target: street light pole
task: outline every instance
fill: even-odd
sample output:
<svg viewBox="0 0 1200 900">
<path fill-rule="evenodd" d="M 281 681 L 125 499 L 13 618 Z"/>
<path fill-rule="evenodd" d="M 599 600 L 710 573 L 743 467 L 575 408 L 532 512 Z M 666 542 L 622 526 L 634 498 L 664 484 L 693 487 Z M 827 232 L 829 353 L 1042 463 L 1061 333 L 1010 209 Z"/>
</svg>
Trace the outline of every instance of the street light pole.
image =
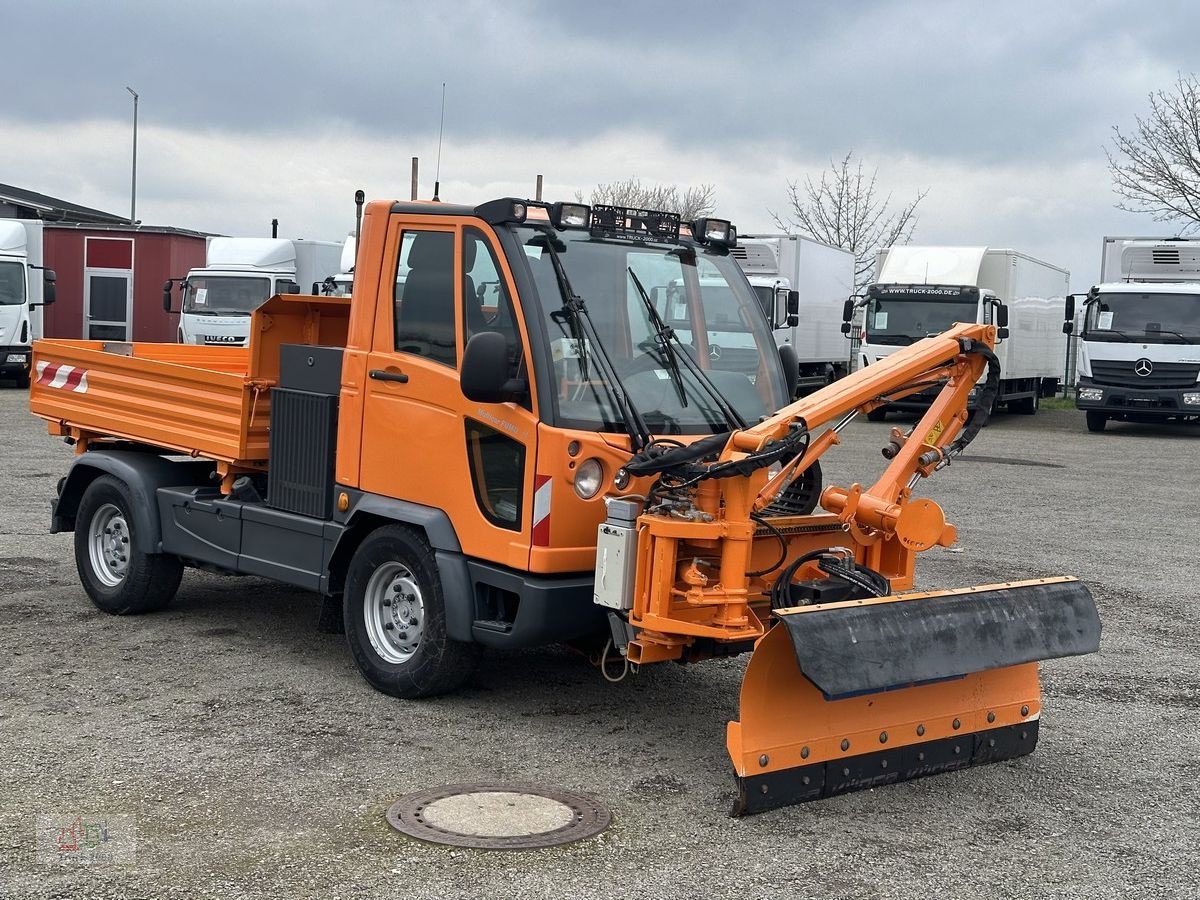
<svg viewBox="0 0 1200 900">
<path fill-rule="evenodd" d="M 133 96 L 133 143 L 132 166 L 131 197 L 131 206 L 130 223 L 134 224 L 136 220 L 136 176 L 137 154 L 137 134 L 138 104 L 139 94 L 127 85 L 126 90 Z"/>
</svg>

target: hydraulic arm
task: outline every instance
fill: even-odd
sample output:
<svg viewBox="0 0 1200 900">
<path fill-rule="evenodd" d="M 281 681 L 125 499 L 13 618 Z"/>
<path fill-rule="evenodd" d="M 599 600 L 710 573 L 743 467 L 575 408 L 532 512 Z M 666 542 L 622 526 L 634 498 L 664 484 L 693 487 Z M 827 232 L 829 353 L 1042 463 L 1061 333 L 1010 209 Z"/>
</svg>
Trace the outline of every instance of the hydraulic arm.
<svg viewBox="0 0 1200 900">
<path fill-rule="evenodd" d="M 921 341 L 792 404 L 752 427 L 684 446 L 657 441 L 641 451 L 626 467 L 631 476 L 656 476 L 638 523 L 636 578 L 626 619 L 627 657 L 631 664 L 694 659 L 756 647 L 743 684 L 742 719 L 730 724 L 728 746 L 739 782 L 738 812 L 747 812 L 1029 752 L 1034 747 L 1039 706 L 1036 660 L 1097 650 L 1100 624 L 1089 593 L 1071 578 L 925 594 L 912 593 L 915 555 L 934 546 L 954 544 L 956 532 L 934 500 L 914 496 L 914 487 L 959 454 L 981 428 L 999 377 L 991 325 L 965 324 Z M 841 441 L 840 433 L 857 413 L 937 384 L 943 387 L 920 421 L 907 434 L 894 429 L 882 451 L 887 464 L 874 484 L 825 487 L 819 513 L 776 502 L 802 484 L 816 495 L 820 456 Z M 967 413 L 967 398 L 979 382 L 981 393 L 973 420 Z"/>
</svg>

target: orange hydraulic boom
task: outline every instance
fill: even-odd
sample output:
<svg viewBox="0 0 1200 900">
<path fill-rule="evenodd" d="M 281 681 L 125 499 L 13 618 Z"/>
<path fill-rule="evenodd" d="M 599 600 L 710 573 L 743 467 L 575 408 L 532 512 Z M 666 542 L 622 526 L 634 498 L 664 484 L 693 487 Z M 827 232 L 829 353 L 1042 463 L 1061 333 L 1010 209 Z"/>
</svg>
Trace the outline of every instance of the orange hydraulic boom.
<svg viewBox="0 0 1200 900">
<path fill-rule="evenodd" d="M 955 542 L 956 533 L 935 501 L 913 496 L 914 486 L 950 461 L 984 423 L 968 421 L 967 398 L 994 357 L 995 326 L 964 324 L 904 349 L 784 408 L 755 426 L 727 435 L 708 461 L 696 461 L 697 445 L 641 455 L 626 467 L 631 474 L 661 473 L 639 525 L 637 574 L 626 652 L 631 663 L 693 658 L 727 645 L 758 641 L 743 684 L 740 721 L 730 723 L 727 745 L 740 785 L 736 812 L 750 812 L 1033 751 L 1040 707 L 1036 660 L 1097 650 L 1100 626 L 1090 594 L 1074 579 L 1051 579 L 949 592 L 911 593 L 916 553 Z M 906 435 L 894 429 L 883 453 L 889 463 L 873 486 L 826 487 L 819 497 L 824 514 L 766 515 L 789 484 L 802 483 L 854 414 L 944 381 L 944 386 L 918 424 Z M 772 476 L 762 462 L 770 460 L 780 469 Z"/>
</svg>

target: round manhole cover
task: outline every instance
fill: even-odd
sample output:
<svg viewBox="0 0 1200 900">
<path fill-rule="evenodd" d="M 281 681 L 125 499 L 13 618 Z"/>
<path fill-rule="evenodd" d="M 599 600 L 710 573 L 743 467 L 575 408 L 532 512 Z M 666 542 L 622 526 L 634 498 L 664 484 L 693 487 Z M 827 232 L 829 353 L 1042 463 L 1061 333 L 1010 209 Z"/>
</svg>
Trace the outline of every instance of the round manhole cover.
<svg viewBox="0 0 1200 900">
<path fill-rule="evenodd" d="M 610 812 L 597 801 L 576 793 L 543 789 L 535 786 L 477 783 L 452 785 L 407 795 L 396 802 L 387 811 L 388 822 L 401 833 L 425 841 L 454 846 L 482 849 L 527 849 L 557 846 L 593 836 L 607 828 L 611 820 Z"/>
</svg>

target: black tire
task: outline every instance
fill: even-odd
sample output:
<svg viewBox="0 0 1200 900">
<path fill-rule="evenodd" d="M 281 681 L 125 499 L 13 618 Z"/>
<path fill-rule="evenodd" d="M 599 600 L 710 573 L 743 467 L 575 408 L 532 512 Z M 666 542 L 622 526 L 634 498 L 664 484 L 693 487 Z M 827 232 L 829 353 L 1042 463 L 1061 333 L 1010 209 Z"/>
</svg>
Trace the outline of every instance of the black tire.
<svg viewBox="0 0 1200 900">
<path fill-rule="evenodd" d="M 136 521 L 132 513 L 134 506 L 127 485 L 119 479 L 105 475 L 97 478 L 85 490 L 76 514 L 74 537 L 75 559 L 81 582 L 92 602 L 102 611 L 116 615 L 140 614 L 164 608 L 176 594 L 182 578 L 183 564 L 176 556 L 165 554 L 149 554 L 137 549 Z"/>
<path fill-rule="evenodd" d="M 1035 392 L 1034 396 L 1020 399 L 1009 403 L 1009 409 L 1013 412 L 1025 415 L 1032 415 L 1036 413 L 1040 407 L 1040 395 Z"/>
<path fill-rule="evenodd" d="M 818 504 L 823 486 L 823 476 L 819 460 L 816 460 L 797 478 L 792 481 L 763 511 L 766 516 L 791 516 L 813 514 Z"/>
<path fill-rule="evenodd" d="M 396 697 L 411 699 L 447 693 L 459 688 L 475 671 L 480 653 L 479 645 L 451 640 L 447 637 L 444 600 L 438 570 L 432 549 L 422 535 L 409 528 L 395 525 L 383 527 L 370 534 L 356 550 L 348 569 L 343 601 L 343 617 L 349 648 L 364 678 L 377 690 Z"/>
<path fill-rule="evenodd" d="M 16 387 L 19 389 L 28 389 L 30 386 L 30 375 L 27 371 L 16 375 Z"/>
<path fill-rule="evenodd" d="M 1097 410 L 1086 410 L 1086 422 L 1088 431 L 1094 433 L 1104 432 L 1108 418 L 1105 413 Z"/>
<path fill-rule="evenodd" d="M 885 420 L 887 415 L 888 410 L 885 406 L 881 406 L 867 413 L 866 418 L 872 422 L 881 422 Z"/>
</svg>

